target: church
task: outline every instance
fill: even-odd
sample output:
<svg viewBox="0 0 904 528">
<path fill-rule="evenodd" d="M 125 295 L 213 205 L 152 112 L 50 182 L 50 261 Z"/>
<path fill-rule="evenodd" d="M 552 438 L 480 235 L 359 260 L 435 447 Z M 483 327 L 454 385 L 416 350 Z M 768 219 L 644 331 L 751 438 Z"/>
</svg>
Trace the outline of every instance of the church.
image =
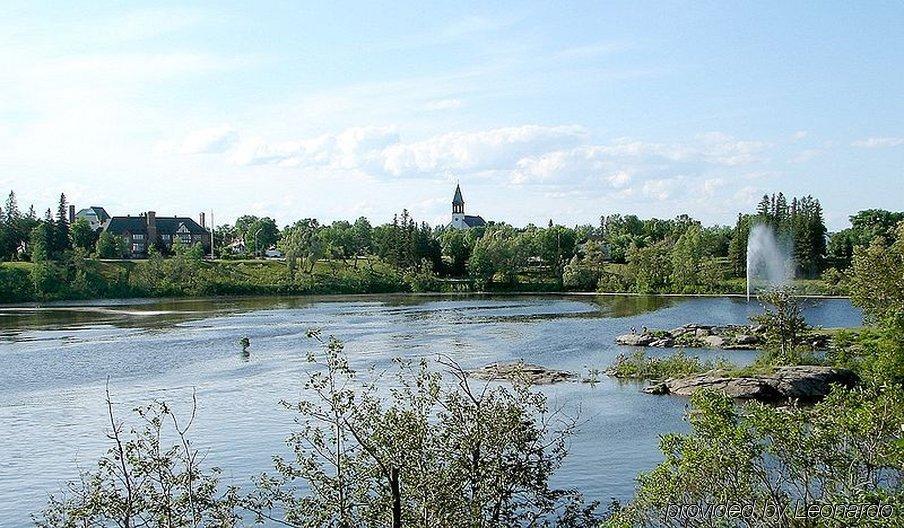
<svg viewBox="0 0 904 528">
<path fill-rule="evenodd" d="M 465 215 L 464 208 L 465 203 L 459 185 L 457 185 L 455 191 L 452 203 L 452 220 L 448 227 L 452 229 L 467 229 L 479 227 L 483 227 L 487 224 L 481 216 Z"/>
</svg>

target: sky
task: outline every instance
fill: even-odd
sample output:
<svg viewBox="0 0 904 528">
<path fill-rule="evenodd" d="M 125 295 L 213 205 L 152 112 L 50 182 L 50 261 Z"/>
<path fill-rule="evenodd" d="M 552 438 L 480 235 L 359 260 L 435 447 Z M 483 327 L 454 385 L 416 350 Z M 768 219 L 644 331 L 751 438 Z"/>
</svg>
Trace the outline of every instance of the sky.
<svg viewBox="0 0 904 528">
<path fill-rule="evenodd" d="M 751 211 L 763 193 L 812 194 L 822 202 L 830 230 L 846 227 L 848 215 L 865 208 L 904 210 L 904 3 L 896 1 L 625 2 L 418 2 L 176 2 L 4 2 L 0 23 L 0 193 L 14 188 L 21 203 L 54 208 L 61 191 L 78 207 L 102 205 L 112 214 L 194 215 L 211 210 L 218 224 L 245 214 L 272 216 L 281 226 L 309 216 L 328 221 L 366 216 L 381 224 L 406 207 L 417 219 L 437 224 L 448 222 L 455 183 L 461 183 L 468 213 L 517 225 L 532 223 L 595 224 L 603 213 L 666 217 L 687 213 L 708 223 L 732 224 L 739 211 Z"/>
</svg>

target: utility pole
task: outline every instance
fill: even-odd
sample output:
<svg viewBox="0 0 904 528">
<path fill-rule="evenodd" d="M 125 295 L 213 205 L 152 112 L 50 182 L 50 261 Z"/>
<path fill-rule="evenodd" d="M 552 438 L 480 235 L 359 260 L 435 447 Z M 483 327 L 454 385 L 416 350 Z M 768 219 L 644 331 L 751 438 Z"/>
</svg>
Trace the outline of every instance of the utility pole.
<svg viewBox="0 0 904 528">
<path fill-rule="evenodd" d="M 210 254 L 211 260 L 215 260 L 214 243 L 214 239 L 215 223 L 213 211 L 211 209 L 210 214 Z"/>
</svg>

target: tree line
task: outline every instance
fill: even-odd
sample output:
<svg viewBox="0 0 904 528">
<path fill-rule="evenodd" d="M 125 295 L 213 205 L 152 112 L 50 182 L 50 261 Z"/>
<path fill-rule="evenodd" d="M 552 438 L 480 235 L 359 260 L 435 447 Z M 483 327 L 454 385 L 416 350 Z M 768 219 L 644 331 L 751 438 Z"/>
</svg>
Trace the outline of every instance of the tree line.
<svg viewBox="0 0 904 528">
<path fill-rule="evenodd" d="M 828 234 L 820 201 L 812 196 L 788 198 L 779 193 L 764 196 L 754 211 L 739 214 L 735 226 L 707 226 L 687 215 L 664 219 L 615 214 L 601 216 L 598 223 L 569 227 L 553 223 L 516 227 L 503 222 L 491 222 L 486 226 L 461 231 L 416 221 L 406 209 L 385 224 L 374 225 L 363 216 L 353 222 L 339 220 L 326 224 L 314 218 L 305 218 L 280 228 L 273 218 L 243 215 L 232 225 L 217 225 L 212 236 L 219 259 L 244 259 L 263 256 L 269 250 L 277 250 L 284 260 L 286 271 L 259 273 L 240 287 L 229 282 L 241 275 L 220 270 L 199 288 L 182 287 L 180 294 L 305 292 L 326 281 L 356 284 L 332 288 L 344 291 L 359 291 L 379 282 L 378 291 L 431 290 L 447 287 L 448 279 L 464 279 L 475 289 L 562 291 L 718 293 L 742 290 L 746 266 L 747 239 L 752 225 L 767 224 L 791 251 L 797 278 L 823 278 L 819 293 L 843 293 L 846 273 L 857 250 L 880 237 L 893 242 L 897 223 L 904 219 L 904 213 L 879 210 L 862 211 L 850 217 L 852 227 Z M 65 194 L 60 197 L 55 216 L 50 208 L 40 219 L 32 206 L 23 214 L 12 191 L 0 211 L 0 261 L 31 261 L 44 266 L 21 289 L 33 289 L 32 297 L 66 297 L 65 293 L 42 295 L 57 279 L 73 283 L 79 273 L 90 276 L 90 267 L 79 260 L 121 258 L 127 249 L 124 240 L 106 231 L 94 232 L 83 218 L 69 224 Z M 108 296 L 131 285 L 130 294 L 160 295 L 198 281 L 188 277 L 174 277 L 167 286 L 136 289 L 133 277 L 95 277 L 98 292 L 102 281 L 118 281 L 119 286 L 106 288 Z M 176 252 L 159 246 L 150 256 L 174 257 Z M 27 300 L 21 296 L 5 292 L 4 300 Z M 14 273 L 21 283 L 23 271 L 0 270 L 4 274 Z M 200 264 L 191 269 L 211 271 Z"/>
</svg>

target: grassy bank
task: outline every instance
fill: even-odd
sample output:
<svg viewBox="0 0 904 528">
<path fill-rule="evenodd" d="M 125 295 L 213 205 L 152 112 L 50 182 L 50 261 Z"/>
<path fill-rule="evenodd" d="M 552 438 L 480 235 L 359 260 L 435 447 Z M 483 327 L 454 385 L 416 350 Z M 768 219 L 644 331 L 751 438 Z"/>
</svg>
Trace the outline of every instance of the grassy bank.
<svg viewBox="0 0 904 528">
<path fill-rule="evenodd" d="M 401 271 L 377 259 L 363 259 L 355 266 L 339 261 L 318 261 L 312 270 L 290 271 L 285 262 L 273 260 L 196 260 L 176 257 L 167 259 L 132 260 L 106 260 L 86 259 L 36 264 L 29 262 L 0 262 L 0 303 L 107 298 L 152 297 L 184 297 L 230 295 L 285 295 L 419 292 L 451 293 L 483 291 L 505 293 L 557 293 L 565 291 L 591 293 L 595 291 L 563 287 L 553 274 L 543 269 L 525 271 L 517 274 L 512 282 L 476 283 L 469 279 L 443 279 L 429 273 Z M 685 288 L 680 291 L 654 292 L 664 294 L 744 294 L 746 286 L 742 279 L 726 281 L 700 291 Z M 804 295 L 829 295 L 839 293 L 821 280 L 798 280 L 794 286 Z M 637 293 L 625 288 L 606 288 L 597 293 Z"/>
</svg>

